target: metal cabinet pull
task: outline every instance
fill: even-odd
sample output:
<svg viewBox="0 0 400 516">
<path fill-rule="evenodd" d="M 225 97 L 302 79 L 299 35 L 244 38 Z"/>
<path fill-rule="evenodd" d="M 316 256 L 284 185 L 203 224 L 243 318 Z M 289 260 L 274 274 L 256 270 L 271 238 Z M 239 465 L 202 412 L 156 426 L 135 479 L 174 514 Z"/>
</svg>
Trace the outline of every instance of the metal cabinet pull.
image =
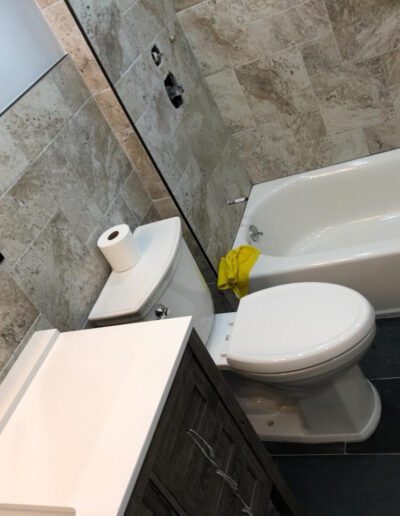
<svg viewBox="0 0 400 516">
<path fill-rule="evenodd" d="M 219 468 L 216 472 L 216 474 L 220 476 L 229 486 L 236 496 L 240 501 L 242 505 L 243 506 L 241 511 L 249 516 L 253 516 L 252 508 L 246 504 L 246 503 L 241 496 L 239 491 L 239 487 L 236 481 L 231 477 L 221 470 Z"/>
<path fill-rule="evenodd" d="M 187 432 L 188 434 L 192 439 L 196 445 L 202 452 L 205 457 L 211 462 L 215 465 L 217 464 L 214 461 L 215 457 L 215 453 L 213 447 L 197 432 L 193 429 L 188 429 Z M 199 444 L 198 440 L 200 440 L 203 445 L 203 446 Z M 207 451 L 202 447 L 204 446 L 207 450 Z"/>
<path fill-rule="evenodd" d="M 228 485 L 237 498 L 239 499 L 242 505 L 242 510 L 240 511 L 249 516 L 253 516 L 252 508 L 244 501 L 240 494 L 239 487 L 236 481 L 230 476 L 221 469 L 215 460 L 216 459 L 214 448 L 195 430 L 191 428 L 187 430 L 187 433 L 194 443 L 197 446 L 208 461 L 210 463 L 214 466 L 215 470 L 215 474 L 221 477 Z"/>
</svg>

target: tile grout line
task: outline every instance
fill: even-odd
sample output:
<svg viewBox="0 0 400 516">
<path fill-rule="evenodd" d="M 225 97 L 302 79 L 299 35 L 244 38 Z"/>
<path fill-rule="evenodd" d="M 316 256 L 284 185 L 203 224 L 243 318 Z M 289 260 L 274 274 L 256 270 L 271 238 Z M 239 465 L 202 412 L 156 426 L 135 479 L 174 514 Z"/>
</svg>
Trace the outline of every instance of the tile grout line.
<svg viewBox="0 0 400 516">
<path fill-rule="evenodd" d="M 68 117 L 54 136 L 40 151 L 33 159 L 29 159 L 24 155 L 24 156 L 28 161 L 27 165 L 24 167 L 16 179 L 4 190 L 0 196 L 1 201 L 26 173 L 29 167 L 33 165 L 42 155 L 54 141 L 62 130 L 75 115 L 75 112 Z M 50 76 L 53 70 L 63 63 L 66 58 L 71 57 L 67 53 L 57 64 L 42 77 L 37 82 L 37 83 L 34 87 L 38 86 L 41 82 Z M 6 127 L 7 132 L 16 144 L 15 138 L 9 131 Z M 31 91 L 26 91 L 23 96 L 28 95 Z M 56 86 L 61 95 L 61 93 L 56 84 Z M 13 106 L 9 109 L 12 110 Z"/>
<path fill-rule="evenodd" d="M 120 74 L 117 80 L 113 81 L 113 83 L 115 88 L 119 81 L 127 76 L 131 71 L 133 67 L 137 64 L 140 59 L 143 59 L 143 55 L 149 52 L 154 45 L 160 38 L 164 34 L 166 35 L 167 39 L 170 32 L 169 28 L 169 24 L 176 18 L 176 14 L 171 16 L 169 20 L 165 22 L 165 26 L 160 30 L 147 46 L 144 47 L 130 65 L 124 70 Z M 124 13 L 124 14 L 130 9 L 135 5 L 131 5 Z M 139 0 L 138 1 L 135 3 L 139 3 Z"/>
<path fill-rule="evenodd" d="M 320 454 L 316 453 L 304 454 L 271 454 L 270 452 L 271 457 L 280 457 L 278 458 L 287 457 L 293 458 L 296 457 L 302 458 L 309 457 L 341 457 L 345 458 L 366 457 L 400 457 L 400 452 L 383 452 L 381 453 L 378 452 L 374 453 L 352 453 L 342 454 L 338 453 L 336 454 L 332 453 Z"/>
<path fill-rule="evenodd" d="M 130 162 L 131 169 L 129 174 L 126 179 L 122 182 L 120 187 L 115 195 L 110 202 L 110 203 L 105 211 L 100 210 L 102 214 L 102 219 L 107 216 L 112 208 L 115 204 L 118 198 L 126 185 L 126 184 L 131 177 L 133 173 L 137 175 L 135 168 Z M 98 224 L 94 229 L 87 239 L 86 238 L 85 245 L 87 246 L 94 234 L 96 233 L 97 229 L 101 224 Z M 135 215 L 129 207 L 127 204 L 127 207 L 132 214 Z M 145 190 L 150 200 L 150 205 L 152 201 L 146 190 Z M 126 204 L 125 200 L 122 198 L 125 203 Z"/>
<path fill-rule="evenodd" d="M 335 41 L 335 46 L 337 50 L 341 60 L 341 65 L 339 66 L 343 66 L 345 62 L 345 61 L 340 51 L 340 50 L 335 32 L 333 28 L 333 26 L 331 18 L 330 18 L 328 10 L 326 6 L 326 1 L 324 0 L 322 0 L 327 17 L 329 21 L 329 25 L 330 25 L 333 37 Z"/>
<path fill-rule="evenodd" d="M 17 281 L 14 275 L 14 271 L 18 264 L 21 260 L 27 253 L 49 225 L 54 218 L 58 213 L 62 213 L 63 216 L 68 220 L 63 211 L 59 206 L 54 213 L 51 214 L 51 216 L 40 230 L 38 234 L 34 239 L 30 241 L 28 245 L 15 262 L 9 269 L 9 273 L 14 280 L 18 285 L 34 306 L 37 307 L 33 302 L 30 297 L 21 286 Z"/>
<path fill-rule="evenodd" d="M 400 377 L 389 377 L 371 378 L 369 376 L 368 380 L 373 381 L 378 381 L 395 380 L 400 380 Z"/>
<path fill-rule="evenodd" d="M 32 161 L 31 160 L 23 170 L 23 171 L 7 190 L 2 195 L 0 198 L 1 201 L 26 174 L 29 170 L 53 145 L 63 130 L 75 117 L 92 99 L 94 100 L 93 96 L 89 96 L 79 108 L 79 109 L 72 114 L 65 122 L 57 133 Z M 40 229 L 37 235 L 29 241 L 23 251 L 14 263 L 10 264 L 8 271 L 13 276 L 13 272 L 18 263 L 31 247 L 36 242 L 50 222 L 54 218 L 59 210 L 68 221 L 69 219 L 64 213 L 60 206 L 56 211 L 52 213 L 44 225 Z M 68 157 L 62 152 L 63 156 L 66 160 L 74 174 L 88 187 L 87 183 L 79 174 L 71 163 Z M 89 191 L 89 194 L 93 201 L 99 209 L 101 211 L 92 195 Z M 87 241 L 85 241 L 79 237 L 83 244 L 87 247 Z M 28 299 L 30 299 L 28 295 Z"/>
<path fill-rule="evenodd" d="M 274 458 L 275 457 L 292 457 L 290 458 L 297 457 L 302 457 L 300 458 L 309 457 L 343 457 L 346 455 L 339 453 L 330 453 L 322 454 L 324 453 L 317 454 L 319 453 L 301 454 L 294 454 L 296 453 L 290 454 L 271 454 L 270 452 L 270 456 Z"/>
<path fill-rule="evenodd" d="M 55 135 L 31 161 L 29 161 L 20 174 L 6 190 L 1 194 L 0 199 L 1 201 L 10 191 L 21 179 L 26 173 L 29 168 L 36 163 L 55 141 L 59 136 L 60 134 L 69 123 L 86 105 L 90 100 L 95 99 L 91 94 L 78 109 L 78 110 L 71 114 L 62 125 Z"/>
</svg>

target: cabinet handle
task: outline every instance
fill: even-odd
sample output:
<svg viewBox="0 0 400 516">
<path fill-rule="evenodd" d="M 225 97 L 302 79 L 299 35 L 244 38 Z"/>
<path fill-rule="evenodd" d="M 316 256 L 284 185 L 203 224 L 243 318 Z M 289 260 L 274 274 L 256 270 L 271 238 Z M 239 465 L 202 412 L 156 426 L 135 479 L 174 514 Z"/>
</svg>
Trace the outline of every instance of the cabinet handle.
<svg viewBox="0 0 400 516">
<path fill-rule="evenodd" d="M 253 514 L 251 506 L 247 505 L 240 494 L 239 489 L 239 487 L 236 481 L 231 477 L 220 469 L 216 470 L 216 474 L 222 478 L 229 486 L 234 493 L 235 495 L 240 501 L 242 505 L 242 509 L 241 512 L 248 515 L 249 516 L 253 516 Z"/>
<path fill-rule="evenodd" d="M 188 429 L 187 432 L 188 434 L 194 442 L 202 452 L 205 457 L 216 466 L 218 465 L 214 462 L 215 457 L 215 453 L 213 447 L 197 432 L 193 429 Z M 203 446 L 197 441 L 200 440 L 203 445 Z M 208 454 L 206 450 L 206 448 L 208 450 Z M 205 448 L 202 447 L 204 446 Z"/>
<path fill-rule="evenodd" d="M 215 460 L 215 453 L 214 449 L 198 432 L 193 429 L 188 429 L 187 433 L 194 443 L 200 450 L 207 460 L 214 466 L 216 475 L 220 476 L 229 486 L 235 495 L 240 501 L 242 505 L 242 509 L 241 512 L 249 516 L 253 516 L 252 508 L 244 501 L 240 494 L 239 487 L 236 481 L 221 469 Z"/>
</svg>

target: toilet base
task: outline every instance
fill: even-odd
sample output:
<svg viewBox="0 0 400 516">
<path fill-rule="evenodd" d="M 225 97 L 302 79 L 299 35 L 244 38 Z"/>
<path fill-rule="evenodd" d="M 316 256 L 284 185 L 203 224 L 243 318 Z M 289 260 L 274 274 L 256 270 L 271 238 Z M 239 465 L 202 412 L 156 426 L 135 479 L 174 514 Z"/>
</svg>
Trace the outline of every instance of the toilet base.
<svg viewBox="0 0 400 516">
<path fill-rule="evenodd" d="M 233 389 L 239 402 L 260 438 L 267 441 L 310 443 L 345 442 L 365 441 L 374 431 L 379 423 L 381 412 L 381 404 L 379 395 L 375 388 L 363 375 L 358 366 L 354 366 L 344 373 L 321 391 L 301 399 L 290 398 L 283 396 L 275 390 L 266 389 L 266 385 L 261 385 L 259 390 L 254 390 L 254 384 L 248 385 L 244 388 L 237 389 L 238 383 Z"/>
<path fill-rule="evenodd" d="M 293 400 L 288 401 L 284 406 L 281 406 L 279 411 L 274 414 L 247 414 L 249 420 L 261 439 L 265 441 L 293 442 L 304 443 L 351 442 L 366 440 L 375 430 L 379 422 L 381 413 L 381 404 L 379 396 L 374 386 L 370 384 L 373 394 L 375 407 L 369 419 L 362 430 L 358 432 L 332 432 L 328 430 L 320 433 L 312 432 L 308 426 L 304 424 L 303 418 L 301 413 Z"/>
</svg>

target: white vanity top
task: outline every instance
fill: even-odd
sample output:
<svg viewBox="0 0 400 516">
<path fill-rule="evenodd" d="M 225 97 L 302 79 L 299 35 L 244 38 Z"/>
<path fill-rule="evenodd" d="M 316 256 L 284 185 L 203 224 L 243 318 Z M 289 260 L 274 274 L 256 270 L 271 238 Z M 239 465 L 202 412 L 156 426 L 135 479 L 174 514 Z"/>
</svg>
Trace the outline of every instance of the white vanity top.
<svg viewBox="0 0 400 516">
<path fill-rule="evenodd" d="M 110 516 L 123 514 L 147 452 L 192 328 L 191 317 L 160 321 L 139 323 L 60 334 L 54 330 L 35 334 L 0 388 L 0 514 L 13 516 L 75 514 L 79 516 Z"/>
</svg>

